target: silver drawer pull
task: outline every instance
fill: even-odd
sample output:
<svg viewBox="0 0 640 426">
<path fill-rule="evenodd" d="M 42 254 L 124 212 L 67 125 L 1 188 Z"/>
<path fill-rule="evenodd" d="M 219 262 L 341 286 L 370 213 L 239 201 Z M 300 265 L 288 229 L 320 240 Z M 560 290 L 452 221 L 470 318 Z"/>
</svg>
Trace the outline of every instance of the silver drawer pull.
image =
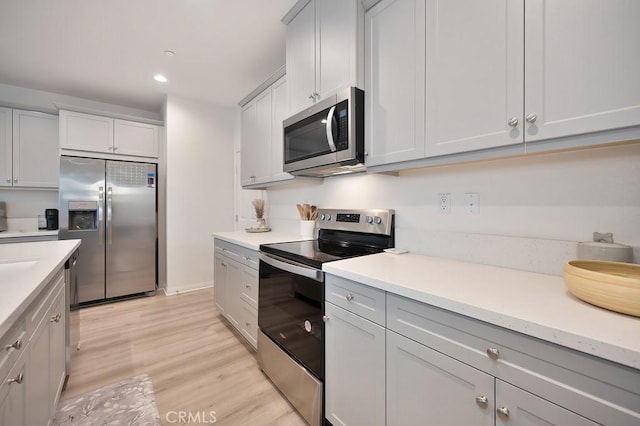
<svg viewBox="0 0 640 426">
<path fill-rule="evenodd" d="M 245 322 L 245 326 L 249 327 L 250 325 L 250 323 L 249 322 Z"/>
<path fill-rule="evenodd" d="M 488 399 L 486 396 L 482 395 L 475 397 L 475 400 L 478 406 L 479 406 L 482 408 L 487 408 L 488 404 Z"/>
<path fill-rule="evenodd" d="M 17 339 L 13 344 L 5 346 L 5 350 L 8 351 L 12 349 L 19 350 L 20 350 L 22 346 L 22 342 L 21 339 Z"/>
<path fill-rule="evenodd" d="M 496 409 L 497 412 L 500 417 L 507 418 L 509 417 L 510 413 L 509 409 L 506 407 L 501 407 Z"/>
<path fill-rule="evenodd" d="M 498 349 L 496 348 L 488 348 L 486 351 L 486 352 L 490 359 L 496 360 L 498 359 L 500 354 Z"/>
<path fill-rule="evenodd" d="M 326 315 L 323 315 L 322 319 L 324 323 L 325 322 L 326 323 L 329 319 L 330 318 Z"/>
<path fill-rule="evenodd" d="M 245 288 L 249 289 L 250 287 L 251 289 L 251 285 L 247 284 L 245 284 Z"/>
<path fill-rule="evenodd" d="M 49 322 L 52 323 L 57 323 L 59 322 L 61 318 L 61 314 L 58 314 L 50 318 Z"/>
<path fill-rule="evenodd" d="M 11 378 L 7 380 L 7 383 L 10 385 L 14 383 L 19 384 L 20 384 L 23 382 L 24 376 L 22 372 L 15 378 Z"/>
<path fill-rule="evenodd" d="M 354 296 L 351 294 L 347 294 L 346 296 L 346 300 L 350 302 L 354 299 Z"/>
</svg>

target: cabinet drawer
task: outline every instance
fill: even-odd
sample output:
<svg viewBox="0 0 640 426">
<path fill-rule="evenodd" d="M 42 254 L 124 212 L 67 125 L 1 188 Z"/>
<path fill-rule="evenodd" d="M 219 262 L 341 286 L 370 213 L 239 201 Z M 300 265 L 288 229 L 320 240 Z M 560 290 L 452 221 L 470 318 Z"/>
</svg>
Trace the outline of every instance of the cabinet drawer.
<svg viewBox="0 0 640 426">
<path fill-rule="evenodd" d="M 327 274 L 325 282 L 325 300 L 363 317 L 380 325 L 385 325 L 385 303 L 386 293 L 381 290 L 339 277 Z"/>
<path fill-rule="evenodd" d="M 257 310 L 258 307 L 258 287 L 259 280 L 258 275 L 258 271 L 246 266 L 242 266 L 242 280 L 240 284 L 240 295 L 242 300 L 250 305 Z"/>
<path fill-rule="evenodd" d="M 245 302 L 241 300 L 241 318 L 240 329 L 241 333 L 246 340 L 255 348 L 257 348 L 258 325 L 257 318 L 257 309 Z"/>
<path fill-rule="evenodd" d="M 614 363 L 480 321 L 396 295 L 388 294 L 387 299 L 387 328 L 400 334 L 541 397 L 603 424 L 640 424 L 640 371 L 635 369 Z"/>
<path fill-rule="evenodd" d="M 26 374 L 28 374 L 26 366 L 27 357 L 27 353 L 22 353 L 6 376 L 0 377 L 0 424 L 5 425 L 26 425 L 26 411 L 27 395 Z"/>
<path fill-rule="evenodd" d="M 259 264 L 258 255 L 258 251 L 252 250 L 242 246 L 225 241 L 216 238 L 214 241 L 215 248 L 215 252 L 224 255 L 245 265 L 253 269 L 258 270 Z"/>
<path fill-rule="evenodd" d="M 4 379 L 20 355 L 25 351 L 28 340 L 26 330 L 26 323 L 23 317 L 0 341 L 0 380 Z"/>
<path fill-rule="evenodd" d="M 26 324 L 27 336 L 28 334 L 30 340 L 39 324 L 45 317 L 55 297 L 64 286 L 64 278 L 63 269 L 61 268 L 41 293 L 43 295 L 35 301 L 27 311 Z"/>
</svg>

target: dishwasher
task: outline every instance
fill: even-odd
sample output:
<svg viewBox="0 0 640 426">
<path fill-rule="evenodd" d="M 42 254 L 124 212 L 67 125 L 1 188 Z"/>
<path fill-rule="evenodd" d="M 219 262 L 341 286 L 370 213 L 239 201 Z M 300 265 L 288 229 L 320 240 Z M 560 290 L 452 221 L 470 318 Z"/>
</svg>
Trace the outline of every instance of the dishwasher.
<svg viewBox="0 0 640 426">
<path fill-rule="evenodd" d="M 71 371 L 71 365 L 72 351 L 80 349 L 79 336 L 79 312 L 77 309 L 77 296 L 78 276 L 76 268 L 80 250 L 76 250 L 65 263 L 64 269 L 65 279 L 65 301 L 66 305 L 65 310 L 66 328 L 66 377 L 64 386 L 65 388 Z M 73 305 L 74 309 L 70 309 Z"/>
</svg>

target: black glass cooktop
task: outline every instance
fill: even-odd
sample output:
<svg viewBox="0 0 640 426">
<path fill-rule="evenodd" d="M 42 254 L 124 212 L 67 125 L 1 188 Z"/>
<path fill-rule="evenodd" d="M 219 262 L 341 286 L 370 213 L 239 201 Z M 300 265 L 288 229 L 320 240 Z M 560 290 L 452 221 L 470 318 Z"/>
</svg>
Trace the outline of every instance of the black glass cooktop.
<svg viewBox="0 0 640 426">
<path fill-rule="evenodd" d="M 340 242 L 320 240 L 309 240 L 261 245 L 260 250 L 266 253 L 270 253 L 287 259 L 320 269 L 323 263 L 333 261 L 354 257 L 382 252 L 382 248 L 357 245 L 344 242 Z"/>
</svg>

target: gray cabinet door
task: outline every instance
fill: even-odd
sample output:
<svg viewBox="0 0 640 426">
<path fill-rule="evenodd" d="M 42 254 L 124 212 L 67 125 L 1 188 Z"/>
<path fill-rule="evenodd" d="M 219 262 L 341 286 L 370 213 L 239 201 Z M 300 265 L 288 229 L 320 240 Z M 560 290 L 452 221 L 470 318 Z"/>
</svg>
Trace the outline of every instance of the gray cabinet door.
<svg viewBox="0 0 640 426">
<path fill-rule="evenodd" d="M 508 425 L 529 426 L 546 426 L 550 425 L 563 426 L 567 425 L 576 426 L 594 426 L 598 424 L 591 421 L 573 412 L 556 405 L 535 395 L 500 380 L 496 378 L 496 426 Z M 612 424 L 624 424 L 612 420 Z"/>
<path fill-rule="evenodd" d="M 464 425 L 485 426 L 494 425 L 494 380 L 492 376 L 387 329 L 387 426 L 397 426 L 417 424 L 421 421 L 435 425 Z"/>
<path fill-rule="evenodd" d="M 312 105 L 316 101 L 312 94 L 315 92 L 316 70 L 315 11 L 315 1 L 310 1 L 295 17 L 287 26 L 286 31 L 286 71 L 289 88 L 289 99 L 290 115 Z"/>
<path fill-rule="evenodd" d="M 366 125 L 365 138 L 367 156 L 365 161 L 368 166 L 378 165 L 423 158 L 425 151 L 425 0 L 383 0 L 365 13 L 365 121 Z"/>
<path fill-rule="evenodd" d="M 240 329 L 241 318 L 242 314 L 241 305 L 241 288 L 243 279 L 242 265 L 234 260 L 226 259 L 226 286 L 227 286 L 225 314 L 226 317 L 236 329 Z"/>
<path fill-rule="evenodd" d="M 525 7 L 525 92 L 524 115 L 534 114 L 537 118 L 525 124 L 525 141 L 527 142 L 640 125 L 640 55 L 637 54 L 640 37 L 640 1 L 565 0 L 561 1 L 527 1 Z"/>
<path fill-rule="evenodd" d="M 58 116 L 44 113 L 29 111 L 13 110 L 13 172 L 14 186 L 25 187 L 58 188 L 59 184 L 59 152 L 58 135 L 59 131 Z"/>
<path fill-rule="evenodd" d="M 11 187 L 12 185 L 12 109 L 0 107 L 0 154 L 3 154 L 0 158 L 0 187 L 4 186 Z"/>
<path fill-rule="evenodd" d="M 325 416 L 334 426 L 343 425 L 363 425 L 372 426 L 385 424 L 385 328 L 362 318 L 330 303 L 326 303 L 325 310 L 328 319 L 325 325 Z"/>
<path fill-rule="evenodd" d="M 226 314 L 227 301 L 227 265 L 228 263 L 223 256 L 216 254 L 214 257 L 214 302 L 218 310 L 218 312 L 224 315 Z"/>
</svg>

